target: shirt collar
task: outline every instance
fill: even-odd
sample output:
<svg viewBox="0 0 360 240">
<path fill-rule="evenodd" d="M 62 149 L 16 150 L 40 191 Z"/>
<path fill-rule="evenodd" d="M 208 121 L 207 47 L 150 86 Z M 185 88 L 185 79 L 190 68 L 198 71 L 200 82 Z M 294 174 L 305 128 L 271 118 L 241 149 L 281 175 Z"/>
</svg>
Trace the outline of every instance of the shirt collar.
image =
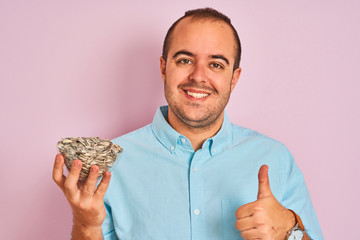
<svg viewBox="0 0 360 240">
<path fill-rule="evenodd" d="M 171 127 L 167 121 L 168 113 L 168 106 L 161 106 L 157 111 L 154 117 L 152 124 L 152 128 L 153 132 L 162 145 L 167 148 L 170 152 L 174 152 L 175 149 L 180 138 L 186 138 L 179 133 Z M 225 149 L 231 143 L 232 139 L 231 123 L 225 111 L 224 116 L 224 120 L 221 128 L 218 133 L 214 136 L 206 140 L 201 148 L 207 148 L 212 156 L 219 153 Z"/>
<path fill-rule="evenodd" d="M 181 135 L 170 126 L 166 119 L 168 118 L 168 106 L 161 106 L 157 111 L 153 119 L 152 126 L 153 133 L 154 133 L 156 137 L 169 151 L 173 152 L 176 146 L 177 142 L 177 140 Z"/>
<path fill-rule="evenodd" d="M 210 138 L 212 141 L 210 145 L 210 153 L 212 156 L 221 152 L 224 150 L 231 144 L 232 140 L 232 125 L 228 116 L 225 111 L 224 114 L 224 119 L 221 128 L 218 133 L 211 138 Z"/>
</svg>

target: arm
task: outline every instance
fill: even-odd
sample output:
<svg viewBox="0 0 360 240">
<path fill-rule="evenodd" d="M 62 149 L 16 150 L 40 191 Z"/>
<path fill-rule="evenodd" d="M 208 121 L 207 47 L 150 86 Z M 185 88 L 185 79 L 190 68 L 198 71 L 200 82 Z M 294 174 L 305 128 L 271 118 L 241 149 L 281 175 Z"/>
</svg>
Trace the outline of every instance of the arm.
<svg viewBox="0 0 360 240">
<path fill-rule="evenodd" d="M 276 163 L 274 165 L 275 169 L 272 170 L 276 173 L 275 177 L 279 179 L 277 186 L 276 192 L 270 194 L 275 197 L 271 198 L 287 209 L 292 209 L 300 216 L 306 232 L 306 234 L 310 239 L 319 240 L 323 240 L 324 238 L 310 197 L 309 191 L 306 185 L 303 174 L 296 164 L 292 155 L 287 148 L 283 145 L 279 156 Z M 260 188 L 261 175 L 259 170 L 259 186 Z M 247 204 L 251 209 L 251 204 L 258 202 L 257 200 L 255 202 Z M 269 182 L 268 178 L 265 182 Z M 270 186 L 269 188 L 271 193 Z"/>
<path fill-rule="evenodd" d="M 303 240 L 310 240 L 310 238 L 305 231 L 306 230 L 299 215 L 296 214 L 293 210 L 287 209 L 279 203 L 271 191 L 268 175 L 268 167 L 264 165 L 260 168 L 258 177 L 259 179 L 259 187 L 257 199 L 256 201 L 244 205 L 238 208 L 236 212 L 236 216 L 238 219 L 236 223 L 236 228 L 240 231 L 243 238 L 246 239 L 253 239 L 251 238 L 282 240 L 287 238 L 287 233 L 298 223 L 300 227 L 304 232 Z"/>
<path fill-rule="evenodd" d="M 106 172 L 100 184 L 96 188 L 96 182 L 98 174 L 99 168 L 95 165 L 91 167 L 90 173 L 88 178 L 84 184 L 78 184 L 78 181 L 82 164 L 80 160 L 74 160 L 73 164 L 67 178 L 63 174 L 64 157 L 59 153 L 56 157 L 53 170 L 53 179 L 63 192 L 69 203 L 72 209 L 73 215 L 73 221 L 72 240 L 103 240 L 101 227 L 106 215 L 106 212 L 103 200 L 110 181 L 111 176 L 110 172 Z"/>
</svg>

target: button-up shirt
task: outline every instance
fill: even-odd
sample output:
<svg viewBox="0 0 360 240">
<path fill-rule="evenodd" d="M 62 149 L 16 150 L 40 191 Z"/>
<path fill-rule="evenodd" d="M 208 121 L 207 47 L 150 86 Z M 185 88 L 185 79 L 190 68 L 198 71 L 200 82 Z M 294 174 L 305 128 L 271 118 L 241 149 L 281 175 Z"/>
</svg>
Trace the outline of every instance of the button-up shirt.
<svg viewBox="0 0 360 240">
<path fill-rule="evenodd" d="M 236 219 L 235 214 L 237 207 L 257 200 L 258 182 L 258 172 L 261 165 L 265 164 L 269 165 L 269 176 L 271 189 L 275 197 L 284 207 L 294 210 L 301 218 L 308 234 L 314 240 L 323 238 L 303 176 L 290 153 L 284 145 L 255 131 L 232 124 L 225 113 L 222 126 L 218 133 L 204 142 L 201 149 L 194 151 L 189 139 L 174 130 L 167 122 L 168 107 L 164 106 L 159 108 L 151 124 L 113 140 L 113 142 L 124 148 L 112 170 L 112 177 L 104 199 L 107 215 L 102 227 L 104 239 L 139 240 L 222 240 L 231 240 L 242 239 L 240 233 L 235 226 Z"/>
</svg>

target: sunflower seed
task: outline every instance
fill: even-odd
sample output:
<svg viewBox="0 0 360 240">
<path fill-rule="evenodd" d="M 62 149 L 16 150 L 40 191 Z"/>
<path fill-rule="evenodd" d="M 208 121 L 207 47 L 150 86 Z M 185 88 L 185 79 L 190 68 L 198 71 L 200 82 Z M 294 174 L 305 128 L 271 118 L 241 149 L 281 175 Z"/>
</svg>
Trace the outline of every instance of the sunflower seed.
<svg viewBox="0 0 360 240">
<path fill-rule="evenodd" d="M 101 139 L 98 137 L 70 137 L 61 139 L 57 144 L 60 153 L 64 156 L 66 168 L 70 171 L 72 164 L 75 159 L 78 159 L 82 161 L 82 167 L 79 179 L 79 182 L 83 182 L 87 179 L 90 169 L 92 165 L 99 165 L 99 173 L 98 177 L 100 178 L 107 170 L 113 166 L 118 156 L 122 151 L 122 149 L 119 145 L 115 144 L 108 140 Z"/>
</svg>

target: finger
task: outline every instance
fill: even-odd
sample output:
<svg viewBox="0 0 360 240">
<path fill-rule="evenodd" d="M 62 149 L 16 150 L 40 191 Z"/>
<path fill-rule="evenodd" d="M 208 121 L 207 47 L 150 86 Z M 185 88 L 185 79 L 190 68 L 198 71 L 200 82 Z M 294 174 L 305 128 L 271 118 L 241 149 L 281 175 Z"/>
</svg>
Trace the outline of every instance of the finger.
<svg viewBox="0 0 360 240">
<path fill-rule="evenodd" d="M 90 169 L 90 172 L 84 185 L 82 191 L 82 193 L 91 195 L 95 192 L 96 186 L 97 177 L 98 177 L 99 168 L 97 165 L 93 165 Z"/>
<path fill-rule="evenodd" d="M 242 239 L 243 238 L 247 240 L 263 239 L 261 235 L 261 234 L 257 228 L 253 228 L 251 229 L 246 230 L 242 231 L 241 232 Z"/>
<path fill-rule="evenodd" d="M 260 169 L 258 174 L 259 186 L 257 198 L 258 199 L 264 198 L 269 196 L 273 194 L 272 193 L 270 187 L 269 179 L 268 174 L 268 168 L 270 168 L 266 165 L 262 165 Z"/>
<path fill-rule="evenodd" d="M 73 161 L 69 174 L 66 179 L 64 183 L 65 190 L 71 194 L 74 194 L 78 189 L 77 183 L 78 181 L 81 169 L 82 163 L 80 160 L 77 159 Z"/>
<path fill-rule="evenodd" d="M 111 177 L 111 173 L 108 171 L 106 171 L 103 177 L 94 194 L 94 199 L 98 201 L 103 201 L 104 197 L 105 194 L 109 185 Z"/>
<path fill-rule="evenodd" d="M 238 219 L 235 224 L 236 228 L 240 231 L 243 231 L 255 228 L 256 227 L 252 218 L 253 217 L 247 217 L 239 219 Z"/>
<path fill-rule="evenodd" d="M 53 179 L 58 186 L 63 190 L 64 190 L 64 183 L 66 178 L 65 177 L 63 174 L 63 170 L 64 160 L 63 156 L 61 154 L 57 154 L 55 160 L 53 168 L 53 176 L 52 174 Z"/>
<path fill-rule="evenodd" d="M 237 210 L 235 214 L 236 218 L 240 219 L 243 218 L 251 217 L 255 212 L 254 205 L 253 207 L 254 203 L 255 202 L 250 203 L 240 206 Z"/>
</svg>

